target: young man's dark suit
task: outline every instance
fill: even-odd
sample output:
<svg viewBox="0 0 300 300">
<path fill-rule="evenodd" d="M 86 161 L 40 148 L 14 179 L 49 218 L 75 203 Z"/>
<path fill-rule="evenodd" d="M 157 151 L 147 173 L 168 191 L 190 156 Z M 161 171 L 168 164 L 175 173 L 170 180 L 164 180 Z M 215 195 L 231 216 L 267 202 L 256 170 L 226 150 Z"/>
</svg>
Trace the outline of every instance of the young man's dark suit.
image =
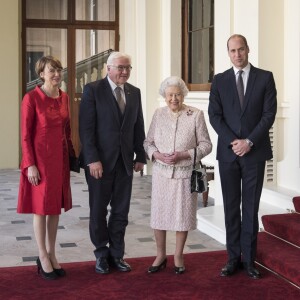
<svg viewBox="0 0 300 300">
<path fill-rule="evenodd" d="M 126 227 L 128 223 L 128 216 L 132 186 L 134 158 L 137 162 L 146 163 L 146 159 L 143 144 L 145 137 L 141 98 L 140 90 L 129 83 L 124 83 L 124 91 L 126 99 L 126 107 L 123 117 L 120 111 L 110 85 L 106 76 L 106 78 L 85 85 L 81 102 L 79 122 L 80 128 L 80 137 L 82 145 L 82 154 L 85 166 L 98 161 L 103 164 L 103 175 L 101 179 L 96 179 L 90 175 L 89 167 L 86 167 L 86 176 L 89 188 L 90 214 L 90 236 L 95 248 L 95 258 L 112 257 L 122 258 L 124 254 L 124 238 Z M 110 215 L 107 222 L 107 205 L 111 206 Z"/>
<path fill-rule="evenodd" d="M 209 107 L 208 111 L 211 124 L 218 135 L 217 158 L 219 162 L 219 169 L 223 195 L 226 231 L 226 239 L 229 261 L 239 262 L 241 258 L 246 265 L 253 265 L 256 253 L 258 226 L 258 210 L 264 178 L 265 161 L 272 158 L 272 152 L 269 134 L 269 130 L 274 122 L 277 108 L 276 91 L 274 79 L 271 72 L 256 68 L 251 65 L 245 96 L 243 108 L 241 108 L 236 83 L 236 76 L 233 68 L 215 76 L 211 87 Z M 238 156 L 233 152 L 231 144 L 235 139 L 249 139 L 253 144 L 251 150 L 243 156 Z M 242 218 L 240 206 L 242 200 Z"/>
</svg>

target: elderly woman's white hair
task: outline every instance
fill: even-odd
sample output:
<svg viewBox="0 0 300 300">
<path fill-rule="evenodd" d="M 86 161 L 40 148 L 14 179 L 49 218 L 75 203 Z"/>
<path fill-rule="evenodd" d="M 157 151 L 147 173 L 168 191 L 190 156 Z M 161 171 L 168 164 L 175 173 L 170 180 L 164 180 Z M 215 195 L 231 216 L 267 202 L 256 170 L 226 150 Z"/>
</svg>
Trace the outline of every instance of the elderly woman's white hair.
<svg viewBox="0 0 300 300">
<path fill-rule="evenodd" d="M 167 88 L 171 86 L 175 86 L 179 88 L 181 91 L 184 97 L 185 96 L 187 95 L 189 91 L 185 83 L 180 77 L 175 76 L 172 76 L 168 77 L 164 80 L 163 81 L 160 86 L 159 93 L 161 96 L 166 97 L 165 91 L 166 89 Z"/>
<path fill-rule="evenodd" d="M 109 56 L 107 60 L 107 65 L 113 65 L 114 61 L 115 60 L 120 58 L 124 58 L 128 59 L 130 64 L 131 64 L 131 57 L 127 54 L 120 52 L 115 51 L 113 52 L 109 55 Z"/>
</svg>

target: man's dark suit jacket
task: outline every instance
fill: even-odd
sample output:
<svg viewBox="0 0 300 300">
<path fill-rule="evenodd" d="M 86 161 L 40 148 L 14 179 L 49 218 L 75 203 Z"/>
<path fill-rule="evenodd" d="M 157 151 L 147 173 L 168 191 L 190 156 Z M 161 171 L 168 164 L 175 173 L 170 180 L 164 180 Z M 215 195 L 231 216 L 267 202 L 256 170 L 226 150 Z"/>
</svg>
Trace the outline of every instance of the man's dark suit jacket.
<svg viewBox="0 0 300 300">
<path fill-rule="evenodd" d="M 124 83 L 124 90 L 126 98 L 126 106 L 123 118 L 120 118 L 120 113 L 114 96 L 107 78 L 100 80 L 85 85 L 80 106 L 79 121 L 80 126 L 79 130 L 82 147 L 81 159 L 83 159 L 83 165 L 86 166 L 92 162 L 101 161 L 104 172 L 110 172 L 114 167 L 118 159 L 121 152 L 128 176 L 133 174 L 133 166 L 134 154 L 136 162 L 146 163 L 146 159 L 143 144 L 145 137 L 141 98 L 140 90 L 129 83 Z"/>
<path fill-rule="evenodd" d="M 249 76 L 247 84 L 243 109 L 241 108 L 236 86 L 236 77 L 232 68 L 222 73 L 215 75 L 211 88 L 210 97 L 210 101 L 208 111 L 210 119 L 210 123 L 218 134 L 217 160 L 224 162 L 231 162 L 235 160 L 237 156 L 232 150 L 230 144 L 235 139 L 248 139 L 254 143 L 253 149 L 244 156 L 248 163 L 255 162 L 265 161 L 272 158 L 272 152 L 269 134 L 269 130 L 273 124 L 277 110 L 276 89 L 274 79 L 271 72 L 256 68 L 251 65 Z"/>
</svg>

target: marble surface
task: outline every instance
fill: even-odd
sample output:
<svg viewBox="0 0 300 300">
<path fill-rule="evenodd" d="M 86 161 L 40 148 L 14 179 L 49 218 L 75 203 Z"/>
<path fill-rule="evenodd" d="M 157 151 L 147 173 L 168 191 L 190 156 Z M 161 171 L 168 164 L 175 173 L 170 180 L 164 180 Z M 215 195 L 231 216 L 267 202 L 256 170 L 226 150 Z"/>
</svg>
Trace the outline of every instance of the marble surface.
<svg viewBox="0 0 300 300">
<path fill-rule="evenodd" d="M 37 253 L 37 248 L 33 232 L 31 214 L 16 214 L 19 179 L 19 170 L 0 170 L 0 267 L 8 266 L 29 265 L 35 264 Z M 61 214 L 57 239 L 57 258 L 62 263 L 66 262 L 85 261 L 94 260 L 93 246 L 90 241 L 88 229 L 89 221 L 88 188 L 86 184 L 83 172 L 79 174 L 72 172 L 71 180 L 73 200 L 73 207 L 70 211 Z M 156 247 L 153 232 L 149 225 L 150 219 L 151 183 L 151 176 L 144 176 L 134 175 L 129 222 L 126 233 L 126 252 L 124 257 L 134 257 L 155 256 L 156 252 Z M 190 231 L 185 248 L 184 253 L 221 250 L 226 249 L 224 245 L 198 230 Z M 167 253 L 171 255 L 175 249 L 175 232 L 167 232 Z M 201 196 L 199 196 L 198 202 L 200 211 L 203 206 Z M 209 197 L 208 206 L 213 206 L 213 200 Z"/>
</svg>

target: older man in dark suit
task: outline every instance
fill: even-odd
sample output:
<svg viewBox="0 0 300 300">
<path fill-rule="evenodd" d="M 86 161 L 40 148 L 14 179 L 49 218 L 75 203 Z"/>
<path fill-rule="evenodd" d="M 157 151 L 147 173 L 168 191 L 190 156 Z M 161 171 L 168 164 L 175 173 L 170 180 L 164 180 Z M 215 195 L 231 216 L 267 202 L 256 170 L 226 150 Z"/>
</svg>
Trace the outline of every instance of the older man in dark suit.
<svg viewBox="0 0 300 300">
<path fill-rule="evenodd" d="M 228 255 L 228 262 L 221 271 L 221 276 L 230 276 L 236 272 L 243 262 L 246 273 L 250 278 L 259 279 L 261 275 L 254 265 L 256 254 L 258 226 L 258 215 L 259 205 L 264 179 L 265 162 L 273 157 L 269 135 L 269 130 L 273 124 L 277 109 L 276 89 L 274 79 L 271 72 L 256 68 L 248 62 L 249 48 L 245 36 L 235 34 L 228 39 L 227 45 L 228 51 L 233 67 L 223 73 L 216 75 L 213 80 L 208 111 L 211 124 L 218 135 L 217 158 L 219 162 L 219 168 L 224 205 L 227 249 Z"/>
<path fill-rule="evenodd" d="M 141 98 L 140 90 L 127 82 L 131 69 L 131 58 L 126 54 L 114 51 L 109 57 L 107 63 L 107 78 L 87 84 L 84 89 L 80 107 L 79 122 L 79 128 L 83 160 L 89 191 L 90 217 L 90 238 L 95 247 L 96 265 L 96 272 L 103 274 L 109 273 L 111 266 L 125 272 L 130 271 L 131 267 L 123 259 L 125 248 L 124 237 L 128 221 L 133 175 L 133 170 L 137 172 L 142 170 L 146 160 L 143 144 L 145 137 Z M 108 208 L 110 204 L 110 213 L 107 221 Z"/>
</svg>

